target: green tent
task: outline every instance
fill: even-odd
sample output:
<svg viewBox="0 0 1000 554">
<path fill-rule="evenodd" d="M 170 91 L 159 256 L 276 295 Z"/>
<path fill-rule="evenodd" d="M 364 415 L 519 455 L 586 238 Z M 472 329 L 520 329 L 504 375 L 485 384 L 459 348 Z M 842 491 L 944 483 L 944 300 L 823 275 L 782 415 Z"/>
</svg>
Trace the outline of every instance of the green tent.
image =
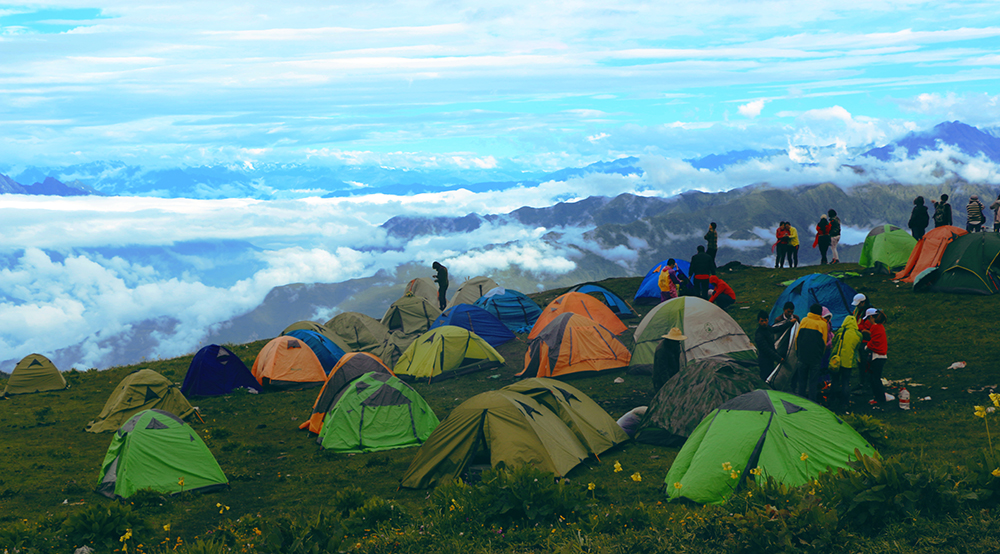
<svg viewBox="0 0 1000 554">
<path fill-rule="evenodd" d="M 894 272 L 903 269 L 907 264 L 909 257 L 917 243 L 910 233 L 898 227 L 886 224 L 873 228 L 866 237 L 860 257 L 859 264 L 864 267 L 871 267 L 876 266 Z"/>
<path fill-rule="evenodd" d="M 228 486 L 228 480 L 209 449 L 195 431 L 174 414 L 155 409 L 141 411 L 133 416 L 117 430 L 112 439 L 101 468 L 96 492 L 111 498 L 127 498 L 139 490 L 150 489 L 156 492 L 174 494 L 185 491 L 198 490 L 202 491 Z"/>
<path fill-rule="evenodd" d="M 637 429 L 635 439 L 640 442 L 665 446 L 679 446 L 689 437 L 706 415 L 730 399 L 755 390 L 769 388 L 759 376 L 757 365 L 723 356 L 713 356 L 690 362 L 664 384 L 651 401 Z"/>
<path fill-rule="evenodd" d="M 436 304 L 420 296 L 407 295 L 393 303 L 382 318 L 381 323 L 391 332 L 404 340 L 406 347 L 414 339 L 430 329 L 431 325 L 441 312 Z"/>
<path fill-rule="evenodd" d="M 22 359 L 15 367 L 10 376 L 2 396 L 32 393 L 67 389 L 67 383 L 59 371 L 49 359 L 40 354 L 32 354 Z"/>
<path fill-rule="evenodd" d="M 499 366 L 504 363 L 504 358 L 484 340 L 474 333 L 466 329 L 450 325 L 446 325 L 429 330 L 411 343 L 393 368 L 395 375 L 418 379 L 426 379 L 431 382 Z"/>
<path fill-rule="evenodd" d="M 564 422 L 588 451 L 596 456 L 617 445 L 630 439 L 625 432 L 609 414 L 588 396 L 578 389 L 559 380 L 546 378 L 529 378 L 505 387 L 501 390 L 519 393 L 530 397 L 549 409 Z"/>
<path fill-rule="evenodd" d="M 740 486 L 744 479 L 754 479 L 760 484 L 771 476 L 778 482 L 792 487 L 804 484 L 829 468 L 847 468 L 855 450 L 872 457 L 875 449 L 852 428 L 827 409 L 806 399 L 785 392 L 757 390 L 729 400 L 703 419 L 675 458 L 665 479 L 669 499 L 685 498 L 701 503 L 722 503 Z M 759 475 L 754 476 L 749 470 L 759 469 Z"/>
<path fill-rule="evenodd" d="M 424 399 L 415 391 L 397 378 L 387 373 L 370 372 L 358 377 L 339 392 L 332 407 L 327 413 L 317 442 L 326 449 L 342 453 L 372 452 L 416 446 L 424 443 L 440 422 Z"/>
<path fill-rule="evenodd" d="M 682 367 L 691 361 L 723 354 L 740 360 L 757 360 L 756 349 L 737 322 L 723 310 L 714 304 L 698 297 L 684 296 L 660 303 L 644 317 L 634 332 L 635 345 L 629 366 L 652 366 L 655 350 L 662 337 L 674 327 L 678 327 L 687 338 L 682 343 Z"/>
<path fill-rule="evenodd" d="M 492 467 L 530 465 L 562 477 L 589 456 L 588 452 L 562 420 L 549 409 L 527 396 L 509 391 L 500 390 L 484 392 L 462 403 L 438 426 L 420 449 L 402 479 L 401 486 L 416 489 L 432 487 L 442 480 L 459 478 L 478 455 L 487 456 Z"/>
<path fill-rule="evenodd" d="M 996 233 L 971 233 L 954 239 L 944 252 L 937 273 L 937 280 L 929 289 L 933 291 L 990 295 L 1000 291 L 1000 236 Z"/>
<path fill-rule="evenodd" d="M 183 419 L 192 414 L 195 410 L 180 391 L 179 387 L 158 373 L 148 369 L 140 369 L 126 376 L 116 387 L 107 401 L 98 418 L 87 424 L 86 431 L 97 433 L 117 430 L 126 421 L 140 411 L 154 408 L 172 413 Z"/>
<path fill-rule="evenodd" d="M 325 327 L 335 334 L 353 351 L 375 353 L 379 350 L 389 334 L 388 329 L 379 321 L 369 316 L 356 312 L 345 312 L 338 315 L 326 322 Z"/>
</svg>

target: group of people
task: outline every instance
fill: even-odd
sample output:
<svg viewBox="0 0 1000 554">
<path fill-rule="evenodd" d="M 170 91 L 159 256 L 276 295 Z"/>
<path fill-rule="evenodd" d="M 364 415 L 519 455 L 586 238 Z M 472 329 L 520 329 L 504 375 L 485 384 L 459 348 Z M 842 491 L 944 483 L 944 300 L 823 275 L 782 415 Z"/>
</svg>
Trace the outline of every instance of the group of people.
<svg viewBox="0 0 1000 554">
<path fill-rule="evenodd" d="M 826 214 L 822 214 L 815 228 L 816 234 L 812 248 L 818 248 L 821 256 L 821 266 L 830 263 L 836 264 L 840 262 L 837 248 L 841 235 L 841 221 L 835 209 L 830 209 Z M 781 221 L 776 231 L 776 241 L 774 248 L 776 255 L 775 268 L 783 268 L 787 260 L 789 268 L 798 267 L 799 241 L 798 230 L 788 221 Z"/>
<path fill-rule="evenodd" d="M 932 218 L 935 228 L 953 224 L 952 206 L 948 202 L 949 198 L 948 194 L 942 194 L 939 200 L 931 200 L 934 210 L 933 216 L 930 215 L 923 196 L 916 197 L 913 202 L 914 206 L 912 210 L 908 225 L 913 237 L 918 240 L 922 238 Z M 986 228 L 986 207 L 980 200 L 978 194 L 971 194 L 966 209 L 967 219 L 966 228 L 967 232 L 983 232 Z M 989 207 L 994 216 L 994 232 L 1000 232 L 1000 194 L 997 198 Z"/>
<path fill-rule="evenodd" d="M 854 313 L 846 317 L 837 332 L 833 331 L 831 311 L 819 304 L 812 304 L 805 319 L 801 319 L 794 315 L 795 306 L 790 302 L 783 305 L 783 312 L 770 324 L 768 312 L 758 312 L 758 326 L 755 336 L 761 378 L 768 381 L 780 365 L 786 362 L 786 356 L 775 347 L 782 335 L 789 333 L 788 349 L 782 348 L 785 352 L 794 352 L 796 361 L 792 377 L 792 392 L 815 402 L 819 396 L 822 375 L 830 374 L 829 400 L 846 408 L 850 404 L 851 390 L 851 373 L 858 367 L 858 379 L 869 386 L 871 394 L 870 405 L 881 406 L 887 399 L 882 382 L 882 374 L 888 358 L 888 342 L 885 328 L 886 316 L 882 311 L 874 308 L 864 294 L 857 294 L 853 300 Z"/>
<path fill-rule="evenodd" d="M 696 254 L 691 259 L 689 269 L 690 276 L 684 274 L 677 265 L 675 259 L 669 258 L 665 267 L 661 268 L 658 280 L 661 302 L 676 298 L 685 292 L 706 299 L 724 309 L 735 303 L 736 294 L 732 287 L 718 276 L 715 259 L 718 248 L 718 239 L 717 224 L 712 222 L 705 237 L 708 246 L 698 245 Z"/>
</svg>

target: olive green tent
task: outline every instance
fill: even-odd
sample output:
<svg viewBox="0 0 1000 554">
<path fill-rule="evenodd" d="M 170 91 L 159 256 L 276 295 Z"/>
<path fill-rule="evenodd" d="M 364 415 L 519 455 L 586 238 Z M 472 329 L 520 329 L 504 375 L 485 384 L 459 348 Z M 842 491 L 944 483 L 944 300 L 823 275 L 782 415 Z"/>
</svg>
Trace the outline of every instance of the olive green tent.
<svg viewBox="0 0 1000 554">
<path fill-rule="evenodd" d="M 618 444 L 630 439 L 625 432 L 609 414 L 588 396 L 578 389 L 559 380 L 544 378 L 529 378 L 507 386 L 503 390 L 519 393 L 530 397 L 551 410 L 570 428 L 588 451 L 596 456 Z"/>
<path fill-rule="evenodd" d="M 665 479 L 669 499 L 685 498 L 701 503 L 723 503 L 747 479 L 754 479 L 761 485 L 771 476 L 779 483 L 792 487 L 802 485 L 831 468 L 848 468 L 856 449 L 865 455 L 874 456 L 874 448 L 852 428 L 827 409 L 806 399 L 785 392 L 757 390 L 729 400 L 706 416 L 694 431 L 675 458 Z"/>
<path fill-rule="evenodd" d="M 338 336 L 352 351 L 376 353 L 382 346 L 389 334 L 388 329 L 379 321 L 369 316 L 356 312 L 344 312 L 326 322 L 325 327 Z"/>
<path fill-rule="evenodd" d="M 460 404 L 435 430 L 420 449 L 401 480 L 401 487 L 418 489 L 432 487 L 444 479 L 454 479 L 460 477 L 477 455 L 488 455 L 492 467 L 531 465 L 559 476 L 565 475 L 588 456 L 587 450 L 562 420 L 549 409 L 527 396 L 509 391 L 500 390 L 484 392 Z"/>
<path fill-rule="evenodd" d="M 629 366 L 652 366 L 655 349 L 662 337 L 674 327 L 678 327 L 687 338 L 682 343 L 681 367 L 691 361 L 722 354 L 740 360 L 756 360 L 756 349 L 739 325 L 724 311 L 714 304 L 698 297 L 685 296 L 662 302 L 645 316 L 634 332 L 635 344 Z"/>
<path fill-rule="evenodd" d="M 383 317 L 381 322 L 386 328 L 408 344 L 414 339 L 430 329 L 431 325 L 441 312 L 436 303 L 433 303 L 422 297 L 409 295 L 401 298 L 392 304 Z"/>
<path fill-rule="evenodd" d="M 22 359 L 15 367 L 10 376 L 2 396 L 32 393 L 67 389 L 67 383 L 53 363 L 47 358 L 40 354 L 32 354 Z"/>
<path fill-rule="evenodd" d="M 640 442 L 665 446 L 678 446 L 686 440 L 706 415 L 726 401 L 757 389 L 769 388 L 760 377 L 756 364 L 723 356 L 714 356 L 690 362 L 664 384 L 651 401 L 637 429 L 635 439 Z"/>
<path fill-rule="evenodd" d="M 488 277 L 482 276 L 478 276 L 470 279 L 461 284 L 447 304 L 447 308 L 451 308 L 459 304 L 473 304 L 487 292 L 499 286 L 496 282 Z"/>
<path fill-rule="evenodd" d="M 873 228 L 866 237 L 860 257 L 859 264 L 864 267 L 878 267 L 885 271 L 895 272 L 904 268 L 907 264 L 909 257 L 917 243 L 910 233 L 898 227 L 886 224 Z"/>
<path fill-rule="evenodd" d="M 431 302 L 433 305 L 438 306 L 438 294 L 439 296 L 438 286 L 435 281 L 430 278 L 421 277 L 413 279 L 408 283 L 405 289 L 405 295 L 419 296 Z"/>
<path fill-rule="evenodd" d="M 212 454 L 198 434 L 188 425 L 175 415 L 164 410 L 142 410 L 133 416 L 119 428 L 113 437 L 101 467 L 97 488 L 97 492 L 111 498 L 128 498 L 139 490 L 150 489 L 157 492 L 174 494 L 195 490 L 203 491 L 228 486 L 228 480 Z"/>
<path fill-rule="evenodd" d="M 387 373 L 369 372 L 352 381 L 338 393 L 332 407 L 327 413 L 317 441 L 323 448 L 342 453 L 372 452 L 417 446 L 425 442 L 440 422 L 424 399 L 415 391 L 397 378 Z"/>
<path fill-rule="evenodd" d="M 449 324 L 430 330 L 411 343 L 395 365 L 393 371 L 398 376 L 406 376 L 417 379 L 426 379 L 431 382 L 503 365 L 505 360 L 494 348 L 476 334 L 466 329 Z"/>
<path fill-rule="evenodd" d="M 115 431 L 126 421 L 140 411 L 154 408 L 172 413 L 183 419 L 195 412 L 195 410 L 180 391 L 179 387 L 158 373 L 148 369 L 140 369 L 126 376 L 115 388 L 98 417 L 87 425 L 86 431 L 97 433 L 108 431 Z"/>
<path fill-rule="evenodd" d="M 931 291 L 991 295 L 1000 291 L 1000 236 L 996 233 L 971 233 L 957 238 L 950 243 L 942 256 L 940 265 L 936 272 L 936 282 L 930 287 Z"/>
</svg>

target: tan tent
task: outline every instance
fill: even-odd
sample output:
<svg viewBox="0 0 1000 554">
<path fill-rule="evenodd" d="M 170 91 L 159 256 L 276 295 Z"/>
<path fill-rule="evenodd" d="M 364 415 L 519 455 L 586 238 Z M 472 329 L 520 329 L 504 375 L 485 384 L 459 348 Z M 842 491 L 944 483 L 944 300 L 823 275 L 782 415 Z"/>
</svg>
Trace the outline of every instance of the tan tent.
<svg viewBox="0 0 1000 554">
<path fill-rule="evenodd" d="M 437 307 L 438 303 L 438 285 L 430 278 L 415 278 L 408 283 L 405 290 L 405 295 L 419 296 L 428 300 Z"/>
<path fill-rule="evenodd" d="M 344 312 L 326 322 L 325 327 L 338 336 L 352 351 L 373 353 L 380 349 L 389 334 L 388 329 L 377 320 L 367 315 L 356 312 Z"/>
<path fill-rule="evenodd" d="M 498 287 L 498 284 L 489 277 L 481 276 L 477 276 L 466 281 L 460 285 L 448 303 L 447 309 L 459 304 L 473 304 L 486 293 L 494 288 Z"/>
<path fill-rule="evenodd" d="M 155 371 L 148 369 L 140 369 L 126 376 L 117 386 L 109 398 L 98 418 L 87 424 L 86 431 L 97 433 L 108 431 L 117 431 L 122 424 L 141 411 L 148 409 L 156 409 L 169 412 L 183 419 L 196 411 L 180 391 L 179 387 Z"/>
<path fill-rule="evenodd" d="M 269 341 L 260 352 L 254 362 L 252 372 L 257 381 L 266 387 L 282 389 L 297 389 L 314 387 L 323 385 L 326 380 L 326 374 L 320 361 L 306 343 L 294 337 L 285 335 Z"/>
<path fill-rule="evenodd" d="M 20 361 L 15 367 L 8 381 L 3 396 L 67 389 L 67 383 L 59 371 L 49 359 L 40 354 L 31 354 Z"/>
<path fill-rule="evenodd" d="M 432 323 L 441 313 L 436 302 L 432 302 L 423 297 L 409 295 L 401 298 L 391 305 L 380 322 L 390 331 L 399 334 L 403 339 L 408 339 L 407 344 L 415 338 L 430 329 Z"/>
</svg>

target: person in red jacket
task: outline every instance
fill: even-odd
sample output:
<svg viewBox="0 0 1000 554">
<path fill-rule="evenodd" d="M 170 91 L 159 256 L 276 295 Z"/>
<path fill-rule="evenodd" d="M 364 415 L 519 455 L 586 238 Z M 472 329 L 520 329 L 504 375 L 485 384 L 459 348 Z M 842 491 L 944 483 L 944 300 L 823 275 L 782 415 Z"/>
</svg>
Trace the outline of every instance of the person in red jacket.
<svg viewBox="0 0 1000 554">
<path fill-rule="evenodd" d="M 887 400 L 882 382 L 882 374 L 887 361 L 887 353 L 888 347 L 887 336 L 884 326 L 886 318 L 883 312 L 876 310 L 875 314 L 869 317 L 871 323 L 868 329 L 870 337 L 865 347 L 866 351 L 870 353 L 871 361 L 869 368 L 869 381 L 873 398 L 869 403 L 879 407 Z"/>
<path fill-rule="evenodd" d="M 724 310 L 734 303 L 735 303 L 736 297 L 734 290 L 724 281 L 716 275 L 711 275 L 708 280 L 714 291 L 709 301 L 715 304 Z"/>
<path fill-rule="evenodd" d="M 816 232 L 817 234 L 813 244 L 814 248 L 818 246 L 821 254 L 821 265 L 828 264 L 827 253 L 831 243 L 831 235 L 830 237 L 831 225 L 827 218 L 827 214 L 822 214 L 820 220 L 816 226 Z"/>
</svg>

